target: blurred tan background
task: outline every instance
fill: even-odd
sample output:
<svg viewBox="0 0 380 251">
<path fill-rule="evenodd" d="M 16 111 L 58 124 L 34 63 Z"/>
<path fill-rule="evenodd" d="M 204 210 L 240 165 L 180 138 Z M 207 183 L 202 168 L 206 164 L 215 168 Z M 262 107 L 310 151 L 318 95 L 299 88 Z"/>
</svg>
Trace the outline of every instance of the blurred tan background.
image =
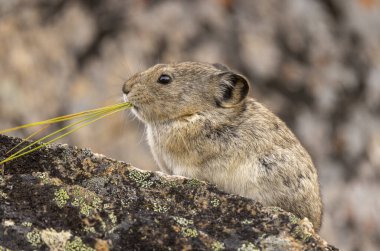
<svg viewBox="0 0 380 251">
<path fill-rule="evenodd" d="M 310 152 L 319 170 L 325 208 L 322 237 L 343 250 L 376 250 L 380 245 L 380 0 L 235 0 L 162 1 L 146 0 L 125 1 L 109 0 L 0 0 L 0 129 L 114 103 L 121 102 L 121 85 L 128 77 L 159 62 L 170 62 L 190 60 L 223 63 L 248 77 L 251 82 L 251 95 L 269 107 L 288 124 Z M 94 124 L 61 142 L 88 148 L 111 157 L 128 162 L 139 168 L 156 170 L 144 137 L 144 126 L 126 111 Z M 11 135 L 26 137 L 30 130 Z"/>
</svg>

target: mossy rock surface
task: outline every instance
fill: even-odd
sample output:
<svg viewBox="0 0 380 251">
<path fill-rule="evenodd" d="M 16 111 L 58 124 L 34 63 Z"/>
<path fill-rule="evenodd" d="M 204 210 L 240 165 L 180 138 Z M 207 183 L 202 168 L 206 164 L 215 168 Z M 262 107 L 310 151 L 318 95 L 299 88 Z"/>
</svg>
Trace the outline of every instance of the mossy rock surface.
<svg viewBox="0 0 380 251">
<path fill-rule="evenodd" d="M 308 220 L 300 220 L 293 215 L 278 208 L 263 207 L 255 201 L 222 192 L 212 185 L 196 180 L 140 170 L 126 163 L 113 160 L 85 149 L 62 145 L 52 145 L 5 164 L 5 175 L 0 177 L 0 217 L 2 221 L 0 227 L 0 250 L 262 250 L 337 250 L 319 237 L 313 230 Z M 0 135 L 0 156 L 19 143 L 20 139 Z"/>
</svg>

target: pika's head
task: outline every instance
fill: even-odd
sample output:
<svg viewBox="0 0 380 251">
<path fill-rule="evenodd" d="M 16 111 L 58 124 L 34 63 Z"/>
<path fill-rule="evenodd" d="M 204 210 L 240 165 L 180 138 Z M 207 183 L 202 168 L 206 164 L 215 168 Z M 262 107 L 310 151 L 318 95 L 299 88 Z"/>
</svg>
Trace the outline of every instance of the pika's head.
<svg viewBox="0 0 380 251">
<path fill-rule="evenodd" d="M 184 63 L 162 64 L 158 64 L 150 68 L 143 72 L 135 74 L 123 85 L 123 92 L 127 100 L 133 104 L 133 112 L 142 120 L 148 123 L 182 119 L 198 113 L 205 112 L 217 109 L 233 109 L 237 107 L 241 107 L 244 103 L 249 90 L 249 85 L 246 79 L 242 76 L 232 72 L 225 66 L 218 64 L 211 64 L 192 62 L 182 62 Z"/>
</svg>

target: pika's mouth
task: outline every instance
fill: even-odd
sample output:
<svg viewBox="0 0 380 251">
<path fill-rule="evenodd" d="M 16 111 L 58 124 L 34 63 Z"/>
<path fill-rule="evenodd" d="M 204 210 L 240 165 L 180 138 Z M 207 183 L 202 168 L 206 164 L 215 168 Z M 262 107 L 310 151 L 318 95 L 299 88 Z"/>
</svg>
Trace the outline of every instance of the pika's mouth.
<svg viewBox="0 0 380 251">
<path fill-rule="evenodd" d="M 129 102 L 127 95 L 128 94 L 123 93 L 123 96 L 124 102 Z"/>
<path fill-rule="evenodd" d="M 132 101 L 128 98 L 127 94 L 123 93 L 123 98 L 124 102 L 128 102 L 132 104 L 132 106 L 133 104 L 132 109 L 137 107 L 135 105 L 135 104 L 131 102 Z"/>
<path fill-rule="evenodd" d="M 138 106 L 135 106 L 137 105 L 133 102 L 130 102 L 132 101 L 128 98 L 127 94 L 123 93 L 123 98 L 124 102 L 128 102 L 132 104 L 132 110 L 135 110 L 133 111 L 138 112 L 139 110 Z"/>
</svg>

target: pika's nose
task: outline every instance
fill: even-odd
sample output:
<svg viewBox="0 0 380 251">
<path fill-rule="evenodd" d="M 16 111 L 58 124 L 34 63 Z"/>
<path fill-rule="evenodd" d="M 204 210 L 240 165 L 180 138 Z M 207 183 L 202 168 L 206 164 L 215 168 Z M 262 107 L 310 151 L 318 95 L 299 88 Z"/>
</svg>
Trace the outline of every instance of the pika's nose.
<svg viewBox="0 0 380 251">
<path fill-rule="evenodd" d="M 129 85 L 126 83 L 124 83 L 122 89 L 122 90 L 124 94 L 128 94 L 131 90 L 131 85 Z"/>
</svg>

